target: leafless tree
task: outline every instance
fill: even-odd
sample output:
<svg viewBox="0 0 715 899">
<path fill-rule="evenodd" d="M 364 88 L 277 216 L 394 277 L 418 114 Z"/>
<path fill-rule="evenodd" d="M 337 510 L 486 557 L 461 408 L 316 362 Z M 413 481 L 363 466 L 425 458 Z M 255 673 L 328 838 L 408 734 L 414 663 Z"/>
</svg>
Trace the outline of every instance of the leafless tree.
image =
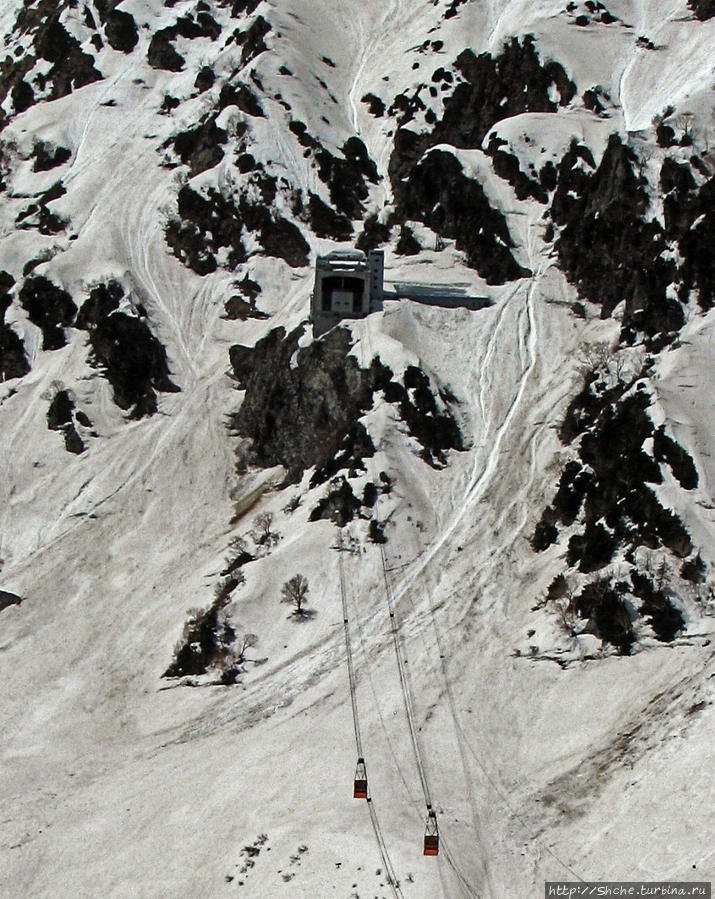
<svg viewBox="0 0 715 899">
<path fill-rule="evenodd" d="M 295 606 L 295 614 L 299 616 L 303 615 L 307 595 L 309 591 L 308 579 L 303 574 L 296 574 L 291 579 L 284 583 L 282 590 L 282 597 L 281 601 Z"/>
<path fill-rule="evenodd" d="M 252 534 L 256 544 L 263 545 L 270 543 L 275 536 L 271 530 L 274 515 L 270 512 L 263 512 L 254 518 L 254 530 Z"/>
</svg>

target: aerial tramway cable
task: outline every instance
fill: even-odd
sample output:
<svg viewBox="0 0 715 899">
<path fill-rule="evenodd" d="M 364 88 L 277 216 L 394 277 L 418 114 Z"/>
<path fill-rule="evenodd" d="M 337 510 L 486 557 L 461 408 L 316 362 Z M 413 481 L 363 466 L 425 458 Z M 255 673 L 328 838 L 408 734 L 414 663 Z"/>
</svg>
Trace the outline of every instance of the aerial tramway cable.
<svg viewBox="0 0 715 899">
<path fill-rule="evenodd" d="M 347 595 L 342 554 L 345 550 L 341 531 L 339 536 L 338 547 L 340 585 L 350 692 L 356 746 L 358 758 L 354 791 L 354 796 L 366 799 L 372 827 L 386 874 L 387 881 L 396 899 L 404 899 L 387 847 L 374 803 L 369 793 L 364 759 L 357 700 L 355 671 L 350 636 Z M 358 780 L 358 773 L 364 774 L 364 780 Z M 358 794 L 358 783 L 361 787 Z M 364 794 L 362 791 L 364 782 Z"/>
</svg>

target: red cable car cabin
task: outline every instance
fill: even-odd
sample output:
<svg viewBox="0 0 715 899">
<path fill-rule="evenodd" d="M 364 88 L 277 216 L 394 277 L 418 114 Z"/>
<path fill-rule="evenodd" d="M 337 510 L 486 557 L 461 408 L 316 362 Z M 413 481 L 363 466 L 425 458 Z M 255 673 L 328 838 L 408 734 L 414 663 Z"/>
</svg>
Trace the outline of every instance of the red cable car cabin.
<svg viewBox="0 0 715 899">
<path fill-rule="evenodd" d="M 365 764 L 363 758 L 358 758 L 354 781 L 354 798 L 363 799 L 368 799 L 367 782 L 367 777 Z"/>
<path fill-rule="evenodd" d="M 439 834 L 435 812 L 430 809 L 426 824 L 424 839 L 424 849 L 423 854 L 426 856 L 437 856 L 439 852 Z"/>
</svg>

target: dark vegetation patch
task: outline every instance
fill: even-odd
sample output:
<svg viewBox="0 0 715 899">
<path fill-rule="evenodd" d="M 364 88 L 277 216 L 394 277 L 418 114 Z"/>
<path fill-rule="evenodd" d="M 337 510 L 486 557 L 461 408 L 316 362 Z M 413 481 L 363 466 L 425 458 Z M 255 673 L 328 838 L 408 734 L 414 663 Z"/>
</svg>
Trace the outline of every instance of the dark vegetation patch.
<svg viewBox="0 0 715 899">
<path fill-rule="evenodd" d="M 163 678 L 173 678 L 191 675 L 203 675 L 227 654 L 236 638 L 236 632 L 223 612 L 229 600 L 231 591 L 239 585 L 239 580 L 231 577 L 223 590 L 206 610 L 193 609 L 184 625 L 182 636 L 175 648 L 173 661 L 163 674 Z"/>
<path fill-rule="evenodd" d="M 353 233 L 353 226 L 348 217 L 337 212 L 325 203 L 316 195 L 311 193 L 309 197 L 308 210 L 308 219 L 312 230 L 319 237 L 329 237 L 338 241 L 349 240 Z"/>
<path fill-rule="evenodd" d="M 255 94 L 248 85 L 243 82 L 240 81 L 236 82 L 228 82 L 223 85 L 220 93 L 218 107 L 220 111 L 230 106 L 235 106 L 240 110 L 253 117 L 264 117 L 265 115 L 262 107 L 258 99 Z"/>
<path fill-rule="evenodd" d="M 684 489 L 693 489 L 698 486 L 699 481 L 698 474 L 692 459 L 685 449 L 665 433 L 664 426 L 660 426 L 654 433 L 654 455 L 658 462 L 667 462 L 676 478 Z"/>
<path fill-rule="evenodd" d="M 661 186 L 664 197 L 663 204 L 666 234 L 671 243 L 676 244 L 683 261 L 679 269 L 678 297 L 682 303 L 687 303 L 691 294 L 696 293 L 700 309 L 709 310 L 715 305 L 715 254 L 711 251 L 715 243 L 715 177 L 711 176 L 698 188 L 692 169 L 687 165 L 666 157 L 661 170 Z M 698 171 L 698 156 L 693 156 L 690 161 L 692 167 Z"/>
<path fill-rule="evenodd" d="M 233 346 L 230 351 L 231 364 L 239 389 L 245 390 L 244 402 L 230 420 L 235 432 L 251 440 L 247 461 L 263 468 L 281 464 L 287 469 L 286 482 L 297 482 L 305 469 L 316 466 L 313 484 L 329 479 L 338 471 L 337 465 L 356 471 L 364 468 L 363 459 L 375 452 L 368 436 L 358 419 L 373 406 L 375 392 L 382 390 L 388 402 L 399 404 L 399 411 L 413 436 L 422 444 L 422 457 L 432 465 L 445 464 L 447 449 L 463 449 L 461 434 L 445 399 L 432 394 L 427 377 L 417 369 L 407 369 L 404 385 L 394 380 L 391 370 L 376 359 L 367 370 L 360 368 L 355 358 L 349 355 L 351 337 L 346 329 L 336 328 L 319 341 L 298 349 L 302 327 L 287 335 L 283 327 L 273 330 L 253 347 Z"/>
<path fill-rule="evenodd" d="M 314 521 L 325 519 L 333 521 L 339 527 L 343 527 L 361 512 L 361 501 L 356 497 L 348 480 L 343 476 L 335 479 L 330 483 L 328 493 L 318 503 L 311 513 L 309 520 Z"/>
<path fill-rule="evenodd" d="M 573 143 L 558 167 L 558 185 L 552 201 L 551 218 L 561 229 L 555 244 L 561 267 L 583 297 L 601 306 L 602 317 L 610 316 L 618 304 L 625 299 L 621 339 L 633 343 L 641 333 L 646 336 L 648 345 L 656 350 L 672 340 L 685 321 L 681 305 L 666 292 L 669 285 L 676 283 L 679 300 L 685 304 L 694 293 L 702 309 L 711 308 L 715 299 L 714 286 L 715 264 L 711 250 L 715 236 L 713 217 L 707 213 L 715 199 L 715 178 L 698 187 L 689 166 L 666 158 L 661 171 L 665 226 L 648 217 L 649 199 L 647 180 L 638 172 L 638 161 L 632 150 L 623 144 L 618 136 L 613 134 L 598 168 L 588 150 Z M 680 265 L 663 254 L 676 246 L 683 260 Z"/>
<path fill-rule="evenodd" d="M 227 141 L 227 132 L 216 125 L 216 115 L 212 115 L 204 121 L 170 139 L 164 146 L 171 145 L 183 164 L 189 167 L 191 177 L 217 165 L 225 157 L 222 147 Z"/>
<path fill-rule="evenodd" d="M 662 507 L 648 484 L 660 484 L 663 480 L 658 462 L 644 450 L 644 442 L 654 436 L 655 430 L 647 412 L 651 399 L 645 390 L 629 390 L 629 385 L 620 382 L 608 388 L 595 372 L 588 377 L 586 385 L 570 404 L 561 431 L 562 443 L 578 447 L 579 459 L 568 464 L 563 472 L 555 498 L 542 517 L 542 524 L 570 526 L 581 515 L 582 531 L 570 539 L 568 561 L 586 573 L 598 570 L 609 563 L 617 545 L 633 549 L 641 545 L 653 548 L 664 546 L 677 555 L 685 558 L 693 547 L 681 521 L 673 513 Z"/>
<path fill-rule="evenodd" d="M 183 70 L 185 59 L 175 48 L 174 43 L 179 36 L 185 39 L 208 38 L 214 42 L 221 34 L 221 28 L 205 8 L 197 12 L 195 16 L 190 13 L 178 18 L 175 24 L 156 31 L 152 37 L 148 49 L 147 58 L 150 66 L 157 69 L 176 72 Z"/>
<path fill-rule="evenodd" d="M 210 66 L 206 65 L 201 68 L 197 74 L 194 84 L 195 89 L 200 93 L 203 93 L 208 90 L 214 85 L 216 78 L 214 71 Z"/>
<path fill-rule="evenodd" d="M 12 299 L 10 292 L 15 283 L 13 277 L 7 272 L 0 270 L 0 381 L 22 377 L 31 370 L 24 351 L 24 346 L 20 338 L 5 321 L 5 315 L 11 303 Z"/>
<path fill-rule="evenodd" d="M 177 52 L 172 42 L 178 34 L 173 26 L 156 31 L 151 39 L 147 54 L 147 59 L 150 66 L 156 69 L 175 72 L 182 71 L 186 59 Z"/>
<path fill-rule="evenodd" d="M 260 14 L 253 22 L 246 31 L 235 30 L 227 42 L 227 46 L 235 42 L 241 49 L 241 56 L 240 63 L 242 69 L 260 54 L 268 49 L 264 39 L 272 29 L 268 22 Z"/>
<path fill-rule="evenodd" d="M 277 191 L 276 180 L 258 167 L 242 180 L 238 196 L 225 197 L 216 189 L 210 188 L 204 193 L 197 192 L 189 185 L 182 186 L 178 196 L 178 219 L 170 220 L 165 230 L 167 242 L 179 259 L 199 274 L 203 275 L 215 271 L 218 266 L 216 255 L 223 247 L 228 249 L 228 265 L 234 268 L 247 258 L 242 238 L 243 229 L 255 233 L 266 255 L 282 258 L 294 268 L 308 264 L 309 246 L 298 228 L 279 214 L 273 206 Z"/>
<path fill-rule="evenodd" d="M 117 310 L 123 291 L 117 281 L 110 281 L 93 288 L 78 315 L 77 326 L 88 331 L 93 363 L 101 368 L 112 386 L 115 403 L 122 409 L 129 411 L 129 417 L 135 419 L 157 412 L 157 392 L 176 392 L 180 389 L 170 380 L 166 352 L 163 346 L 152 333 L 144 319 Z"/>
<path fill-rule="evenodd" d="M 580 617 L 587 619 L 587 624 L 584 632 L 591 633 L 613 645 L 622 655 L 629 655 L 636 638 L 629 609 L 621 592 L 604 579 L 598 579 L 585 585 L 575 600 L 575 610 Z"/>
<path fill-rule="evenodd" d="M 640 612 L 650 624 L 657 639 L 662 642 L 672 642 L 676 636 L 685 627 L 685 622 L 682 612 L 674 606 L 666 592 L 663 588 L 656 585 L 649 575 L 634 569 L 631 573 L 632 592 L 642 600 Z"/>
<path fill-rule="evenodd" d="M 77 429 L 77 422 L 85 426 L 91 426 L 91 422 L 86 415 L 80 411 L 76 413 L 75 404 L 66 388 L 57 392 L 50 404 L 47 415 L 48 428 L 62 432 L 64 436 L 65 447 L 68 452 L 79 455 L 86 449 L 85 445 Z"/>
<path fill-rule="evenodd" d="M 457 16 L 459 8 L 460 7 L 465 4 L 469 0 L 451 0 L 449 6 L 445 12 L 444 18 L 449 19 Z"/>
<path fill-rule="evenodd" d="M 381 223 L 378 219 L 377 215 L 373 213 L 367 216 L 364 221 L 363 230 L 358 237 L 355 246 L 367 254 L 372 250 L 385 243 L 390 239 L 390 228 L 387 224 Z"/>
<path fill-rule="evenodd" d="M 661 504 L 650 485 L 663 483 L 661 464 L 668 464 L 687 490 L 697 485 L 697 473 L 690 456 L 660 428 L 655 429 L 647 412 L 651 399 L 647 392 L 626 381 L 607 382 L 598 370 L 589 372 L 582 390 L 570 403 L 560 432 L 561 442 L 574 448 L 578 456 L 564 467 L 553 502 L 544 511 L 532 537 L 532 548 L 538 553 L 559 540 L 560 529 L 577 525 L 567 545 L 566 565 L 586 574 L 597 574 L 572 601 L 572 609 L 589 623 L 586 629 L 627 654 L 635 640 L 634 624 L 639 615 L 650 624 L 657 639 L 669 643 L 684 626 L 682 614 L 672 601 L 662 582 L 654 587 L 636 552 L 640 548 L 663 551 L 690 566 L 690 573 L 696 574 L 697 561 L 686 558 L 694 551 L 691 540 L 680 518 Z M 618 553 L 621 558 L 618 581 L 606 568 Z M 628 595 L 641 599 L 637 611 Z M 653 456 L 644 446 L 653 440 Z"/>
<path fill-rule="evenodd" d="M 317 168 L 318 176 L 328 187 L 331 202 L 338 212 L 352 220 L 361 219 L 364 211 L 364 202 L 368 196 L 368 188 L 366 182 L 377 183 L 378 175 L 375 163 L 370 158 L 363 142 L 356 136 L 349 138 L 341 148 L 342 158 L 334 155 L 326 149 L 308 132 L 305 123 L 293 119 L 288 126 L 300 143 L 306 150 L 306 155 L 313 156 Z"/>
<path fill-rule="evenodd" d="M 505 44 L 500 55 L 493 57 L 487 53 L 477 56 L 470 50 L 463 51 L 456 59 L 454 68 L 459 79 L 452 94 L 444 99 L 444 115 L 429 132 L 421 136 L 418 145 L 409 145 L 409 155 L 401 148 L 398 130 L 395 149 L 390 165 L 390 175 L 394 186 L 405 174 L 404 169 L 412 166 L 430 146 L 445 143 L 461 148 L 478 148 L 493 125 L 502 120 L 527 112 L 556 112 L 559 106 L 565 106 L 574 98 L 576 90 L 560 63 L 549 61 L 543 65 L 537 53 L 532 36 L 526 35 L 522 43 L 516 38 Z M 550 98 L 554 93 L 558 94 L 558 103 Z"/>
<path fill-rule="evenodd" d="M 612 105 L 612 101 L 610 96 L 599 84 L 591 88 L 587 89 L 584 93 L 582 97 L 585 107 L 600 117 L 609 118 L 608 107 Z"/>
<path fill-rule="evenodd" d="M 249 15 L 253 13 L 263 0 L 216 0 L 217 5 L 224 8 L 231 7 L 231 18 L 238 18 L 242 15 Z"/>
<path fill-rule="evenodd" d="M 593 23 L 598 24 L 609 25 L 621 21 L 616 15 L 612 14 L 605 5 L 597 0 L 585 0 L 585 2 L 575 2 L 572 0 L 567 5 L 565 11 L 569 16 L 573 24 L 579 27 L 585 27 Z"/>
<path fill-rule="evenodd" d="M 19 299 L 31 322 L 40 328 L 43 336 L 42 350 L 55 350 L 66 346 L 65 329 L 73 323 L 77 309 L 68 292 L 59 287 L 43 276 L 34 276 L 26 279 L 19 293 Z"/>
<path fill-rule="evenodd" d="M 226 318 L 230 320 L 245 320 L 249 318 L 262 319 L 268 318 L 267 314 L 257 309 L 256 300 L 261 291 L 260 285 L 254 281 L 246 274 L 242 280 L 234 282 L 234 287 L 240 292 L 231 296 L 226 302 L 224 308 Z"/>
<path fill-rule="evenodd" d="M 399 255 L 404 255 L 409 256 L 419 254 L 423 248 L 408 225 L 403 224 L 401 228 L 397 243 L 394 251 Z"/>
<path fill-rule="evenodd" d="M 422 222 L 442 237 L 455 239 L 456 248 L 465 252 L 467 264 L 476 269 L 489 284 L 500 284 L 531 274 L 517 263 L 509 249 L 514 246 L 503 215 L 491 206 L 480 184 L 466 176 L 460 162 L 452 153 L 441 150 L 431 150 L 412 170 L 400 190 L 400 208 L 403 219 Z M 404 136 L 411 134 L 413 139 L 417 139 L 413 132 L 403 131 Z"/>
</svg>

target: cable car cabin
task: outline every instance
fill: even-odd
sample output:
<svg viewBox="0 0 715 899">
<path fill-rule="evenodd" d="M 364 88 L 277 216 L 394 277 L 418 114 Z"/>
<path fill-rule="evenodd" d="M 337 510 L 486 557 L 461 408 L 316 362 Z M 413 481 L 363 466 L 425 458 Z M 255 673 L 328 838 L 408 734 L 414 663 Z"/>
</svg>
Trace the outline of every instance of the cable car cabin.
<svg viewBox="0 0 715 899">
<path fill-rule="evenodd" d="M 365 764 L 363 758 L 359 758 L 357 764 L 354 781 L 354 798 L 361 799 L 368 799 L 367 782 L 367 777 Z"/>
<path fill-rule="evenodd" d="M 424 847 L 423 854 L 426 856 L 437 856 L 439 852 L 439 835 L 436 816 L 434 811 L 430 811 L 427 819 L 424 838 Z"/>
</svg>

